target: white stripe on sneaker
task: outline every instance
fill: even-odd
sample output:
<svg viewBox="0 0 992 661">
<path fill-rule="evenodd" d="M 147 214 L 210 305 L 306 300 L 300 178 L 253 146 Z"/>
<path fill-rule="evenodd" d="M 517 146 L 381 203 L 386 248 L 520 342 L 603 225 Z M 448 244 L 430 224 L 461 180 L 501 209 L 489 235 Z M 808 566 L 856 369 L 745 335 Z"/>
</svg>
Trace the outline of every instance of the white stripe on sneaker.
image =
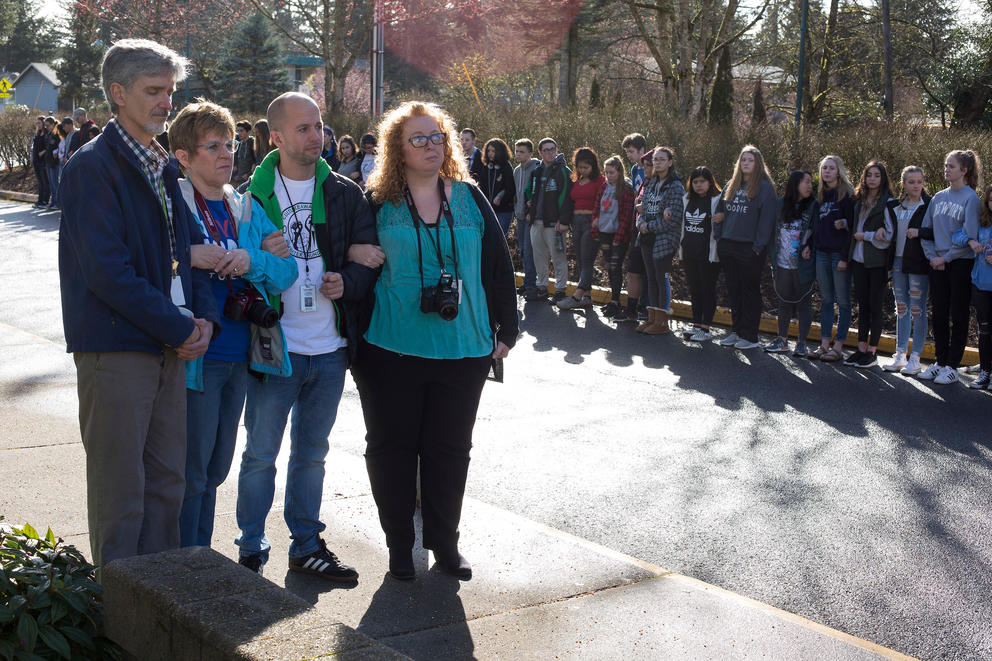
<svg viewBox="0 0 992 661">
<path fill-rule="evenodd" d="M 310 557 L 304 564 L 303 567 L 306 569 L 312 569 L 314 564 L 316 564 L 317 560 L 318 559 L 314 557 Z"/>
<path fill-rule="evenodd" d="M 321 566 L 316 570 L 322 573 L 323 572 L 324 572 L 329 565 L 329 563 L 325 561 L 321 561 Z"/>
</svg>

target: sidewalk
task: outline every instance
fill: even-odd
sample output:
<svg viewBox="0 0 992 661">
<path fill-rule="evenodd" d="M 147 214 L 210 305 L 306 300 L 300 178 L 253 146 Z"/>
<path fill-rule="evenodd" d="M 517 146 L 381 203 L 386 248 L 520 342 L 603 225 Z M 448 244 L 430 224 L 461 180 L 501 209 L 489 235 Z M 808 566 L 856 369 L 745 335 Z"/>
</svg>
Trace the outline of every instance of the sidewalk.
<svg viewBox="0 0 992 661">
<path fill-rule="evenodd" d="M 803 659 L 909 658 L 805 619 L 610 550 L 473 499 L 465 500 L 461 549 L 474 564 L 474 580 L 461 583 L 431 568 L 426 551 L 417 555 L 418 579 L 405 584 L 386 576 L 387 554 L 361 457 L 335 450 L 328 457 L 323 510 L 329 547 L 358 569 L 362 580 L 350 589 L 287 571 L 288 534 L 280 512 L 283 490 L 278 485 L 268 533 L 274 547 L 264 575 L 314 604 L 320 612 L 416 659 L 465 658 L 725 659 L 752 657 Z M 0 417 L 0 511 L 13 523 L 49 527 L 87 553 L 84 454 L 78 438 L 74 368 L 62 345 L 0 323 L 0 391 L 5 415 Z M 234 559 L 236 467 L 220 491 L 213 548 Z M 333 434 L 362 435 L 362 419 L 350 380 Z M 286 451 L 280 455 L 279 476 L 285 475 Z"/>
</svg>

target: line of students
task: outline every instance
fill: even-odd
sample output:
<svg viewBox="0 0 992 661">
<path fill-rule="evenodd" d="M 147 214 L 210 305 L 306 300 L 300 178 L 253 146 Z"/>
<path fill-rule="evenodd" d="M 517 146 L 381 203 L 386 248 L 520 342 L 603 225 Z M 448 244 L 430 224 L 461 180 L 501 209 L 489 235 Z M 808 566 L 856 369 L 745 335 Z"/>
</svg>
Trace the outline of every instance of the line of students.
<svg viewBox="0 0 992 661">
<path fill-rule="evenodd" d="M 689 286 L 694 323 L 683 333 L 690 342 L 711 340 L 718 274 L 724 270 L 733 328 L 718 343 L 741 350 L 763 347 L 769 353 L 789 352 L 788 331 L 792 318 L 798 319 L 799 340 L 791 351 L 795 356 L 865 368 L 878 365 L 876 354 L 883 327 L 882 304 L 891 286 L 897 314 L 897 352 L 884 369 L 944 384 L 956 382 L 968 335 L 969 306 L 974 304 L 978 313 L 981 373 L 969 386 L 988 389 L 992 367 L 992 233 L 991 186 L 980 199 L 981 161 L 972 150 L 952 150 L 945 159 L 944 172 L 948 187 L 931 197 L 924 189 L 924 170 L 912 165 L 903 169 L 897 198 L 884 162 L 873 160 L 864 167 L 856 186 L 852 185 L 841 157 L 827 154 L 819 163 L 817 191 L 811 171 L 792 171 L 780 199 L 760 151 L 750 144 L 741 150 L 729 182 L 722 190 L 707 167 L 696 167 L 684 181 L 677 172 L 675 150 L 662 146 L 647 151 L 644 137 L 633 133 L 622 144 L 633 165 L 627 179 L 618 155 L 605 160 L 601 174 L 597 154 L 586 146 L 575 151 L 570 171 L 553 138 L 540 141 L 541 161 L 533 158 L 530 140 L 516 141 L 514 178 L 518 192 L 515 208 L 522 251 L 526 278 L 519 292 L 529 301 L 548 300 L 549 260 L 553 263 L 556 287 L 551 301 L 562 310 L 589 308 L 594 261 L 601 251 L 605 254 L 612 297 L 601 313 L 615 322 L 639 321 L 637 331 L 646 334 L 668 334 L 673 260 L 678 257 Z M 762 309 L 761 276 L 770 261 L 778 313 L 778 335 L 764 346 L 757 339 Z M 563 234 L 570 228 L 579 261 L 578 285 L 572 296 L 565 295 L 567 272 Z M 820 289 L 821 342 L 814 350 L 807 349 L 814 287 Z M 928 331 L 926 303 L 930 296 L 936 361 L 925 369 L 919 361 Z M 848 356 L 842 349 L 852 320 L 852 298 L 858 302 L 858 348 Z M 621 307 L 622 268 L 625 255 L 628 305 Z"/>
</svg>

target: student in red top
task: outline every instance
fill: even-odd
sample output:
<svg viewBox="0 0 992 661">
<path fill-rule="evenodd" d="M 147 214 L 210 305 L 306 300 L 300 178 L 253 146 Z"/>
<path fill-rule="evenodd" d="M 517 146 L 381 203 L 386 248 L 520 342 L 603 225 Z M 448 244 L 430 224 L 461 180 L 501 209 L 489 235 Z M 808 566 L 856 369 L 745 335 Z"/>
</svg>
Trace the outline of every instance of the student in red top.
<svg viewBox="0 0 992 661">
<path fill-rule="evenodd" d="M 582 256 L 591 266 L 600 250 L 604 251 L 611 290 L 611 301 L 604 306 L 602 313 L 605 318 L 613 318 L 621 311 L 620 297 L 623 281 L 622 265 L 634 232 L 634 192 L 630 180 L 625 178 L 623 166 L 619 156 L 615 155 L 604 161 L 605 180 L 601 183 L 597 192 L 598 203 L 592 217 L 590 234 L 592 238 L 591 245 L 592 255 Z"/>
<path fill-rule="evenodd" d="M 577 287 L 572 296 L 566 297 L 556 303 L 557 307 L 564 310 L 593 307 L 590 295 L 595 247 L 591 232 L 593 214 L 600 200 L 600 186 L 605 182 L 605 178 L 600 171 L 597 153 L 589 147 L 581 147 L 574 152 L 573 157 L 574 170 L 571 176 L 573 183 L 569 194 L 574 205 L 572 229 L 574 245 L 580 257 L 580 271 Z"/>
</svg>

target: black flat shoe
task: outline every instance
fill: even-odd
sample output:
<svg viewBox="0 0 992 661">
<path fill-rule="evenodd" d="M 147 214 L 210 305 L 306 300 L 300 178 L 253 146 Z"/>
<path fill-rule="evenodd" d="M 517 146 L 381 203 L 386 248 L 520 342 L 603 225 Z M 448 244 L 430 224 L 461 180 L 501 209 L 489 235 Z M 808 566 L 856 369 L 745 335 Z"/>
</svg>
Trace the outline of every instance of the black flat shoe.
<svg viewBox="0 0 992 661">
<path fill-rule="evenodd" d="M 433 550 L 434 557 L 438 566 L 443 572 L 460 579 L 464 580 L 468 580 L 472 578 L 472 568 L 469 562 L 458 552 L 457 548 L 443 550 Z"/>
<path fill-rule="evenodd" d="M 414 565 L 412 554 L 412 549 L 397 549 L 389 548 L 389 572 L 394 578 L 405 581 L 414 579 L 416 575 Z"/>
</svg>

